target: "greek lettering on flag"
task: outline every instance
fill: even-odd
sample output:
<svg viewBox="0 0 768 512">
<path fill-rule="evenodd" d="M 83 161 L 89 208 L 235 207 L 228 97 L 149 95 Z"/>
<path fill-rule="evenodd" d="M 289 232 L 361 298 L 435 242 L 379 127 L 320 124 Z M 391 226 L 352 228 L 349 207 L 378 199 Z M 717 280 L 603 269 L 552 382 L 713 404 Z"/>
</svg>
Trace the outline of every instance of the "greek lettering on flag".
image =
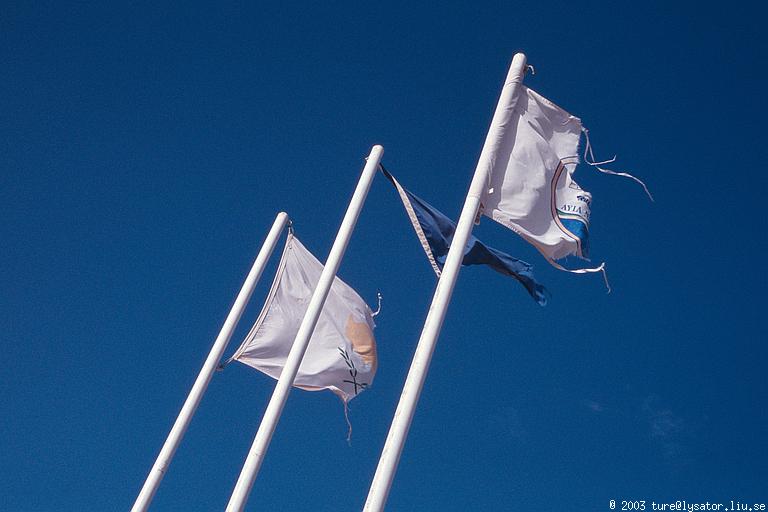
<svg viewBox="0 0 768 512">
<path fill-rule="evenodd" d="M 333 391 L 346 403 L 372 384 L 377 367 L 376 342 L 373 333 L 374 326 L 373 313 L 360 296 L 336 276 L 331 288 L 294 382 L 295 387 L 312 391 L 327 389 Z M 277 273 L 264 306 L 255 323 L 240 347 L 231 359 L 252 367 L 278 380 L 324 266 L 290 232 L 278 268 Z"/>
</svg>

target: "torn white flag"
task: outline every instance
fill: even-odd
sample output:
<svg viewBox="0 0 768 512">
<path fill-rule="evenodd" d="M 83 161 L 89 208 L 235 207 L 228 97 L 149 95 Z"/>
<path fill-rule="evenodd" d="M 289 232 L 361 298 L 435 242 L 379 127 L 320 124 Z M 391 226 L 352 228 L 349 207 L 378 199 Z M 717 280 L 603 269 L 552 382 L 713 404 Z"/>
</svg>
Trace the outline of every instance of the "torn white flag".
<svg viewBox="0 0 768 512">
<path fill-rule="evenodd" d="M 373 334 L 374 324 L 371 310 L 355 291 L 336 276 L 294 382 L 295 387 L 313 391 L 327 389 L 334 392 L 346 403 L 372 383 L 377 367 L 376 343 Z M 290 233 L 266 303 L 253 327 L 232 359 L 253 367 L 275 379 L 279 377 L 324 266 Z"/>
<path fill-rule="evenodd" d="M 591 200 L 591 194 L 578 186 L 572 175 L 578 162 L 578 146 L 582 128 L 581 121 L 527 87 L 520 86 L 516 95 L 505 108 L 505 115 L 498 139 L 491 142 L 491 157 L 490 181 L 482 200 L 485 215 L 508 227 L 519 234 L 533 245 L 551 262 L 570 255 L 588 258 L 588 234 Z"/>
</svg>

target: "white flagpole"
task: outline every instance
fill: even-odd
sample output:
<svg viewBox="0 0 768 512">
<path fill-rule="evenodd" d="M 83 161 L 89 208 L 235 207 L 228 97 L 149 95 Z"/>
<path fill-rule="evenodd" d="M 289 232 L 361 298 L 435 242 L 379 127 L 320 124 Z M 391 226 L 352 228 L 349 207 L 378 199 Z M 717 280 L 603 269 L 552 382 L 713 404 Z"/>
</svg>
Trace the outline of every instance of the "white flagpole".
<svg viewBox="0 0 768 512">
<path fill-rule="evenodd" d="M 483 189 L 487 186 L 491 161 L 491 146 L 499 139 L 498 122 L 522 82 L 526 66 L 525 54 L 519 53 L 514 56 L 481 154 L 457 226 L 416 350 L 381 456 L 364 508 L 364 512 L 381 512 L 385 505 L 431 359 L 459 271 L 465 247 L 472 230 L 474 221 L 478 213 Z"/>
<path fill-rule="evenodd" d="M 147 510 L 188 426 L 217 367 L 243 312 L 289 218 L 285 212 L 278 213 L 265 241 L 256 258 L 214 344 L 165 442 L 133 506 L 132 512 L 143 512 Z"/>
<path fill-rule="evenodd" d="M 227 506 L 226 512 L 239 512 L 243 510 L 271 439 L 317 322 L 356 223 L 371 184 L 378 169 L 383 152 L 383 146 L 375 145 L 372 149 L 366 163 L 322 272 L 312 296 L 276 386 Z"/>
</svg>

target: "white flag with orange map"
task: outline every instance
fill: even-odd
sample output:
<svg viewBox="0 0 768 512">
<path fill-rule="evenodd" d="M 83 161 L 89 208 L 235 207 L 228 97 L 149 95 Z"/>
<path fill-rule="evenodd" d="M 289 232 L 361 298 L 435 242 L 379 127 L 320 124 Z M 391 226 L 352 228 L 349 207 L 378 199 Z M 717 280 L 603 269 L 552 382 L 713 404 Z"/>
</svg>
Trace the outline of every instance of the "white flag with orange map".
<svg viewBox="0 0 768 512">
<path fill-rule="evenodd" d="M 327 389 L 333 391 L 346 403 L 372 383 L 377 367 L 376 343 L 373 334 L 374 324 L 372 311 L 359 295 L 336 276 L 294 382 L 295 387 L 312 391 Z M 265 305 L 244 341 L 232 358 L 278 380 L 324 266 L 290 233 Z"/>
</svg>

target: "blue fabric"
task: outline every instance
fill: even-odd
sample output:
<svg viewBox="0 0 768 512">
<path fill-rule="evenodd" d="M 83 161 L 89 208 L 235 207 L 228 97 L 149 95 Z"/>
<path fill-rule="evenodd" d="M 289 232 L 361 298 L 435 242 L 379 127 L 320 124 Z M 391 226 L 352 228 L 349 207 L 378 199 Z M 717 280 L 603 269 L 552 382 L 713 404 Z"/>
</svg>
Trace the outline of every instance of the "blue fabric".
<svg viewBox="0 0 768 512">
<path fill-rule="evenodd" d="M 560 217 L 560 221 L 564 227 L 580 240 L 581 253 L 581 257 L 585 258 L 589 258 L 589 252 L 590 248 L 589 243 L 589 235 L 587 226 L 583 221 L 576 219 L 572 219 Z"/>
<path fill-rule="evenodd" d="M 471 235 L 464 250 L 463 265 L 487 265 L 498 272 L 514 278 L 520 282 L 534 299 L 541 305 L 545 305 L 550 294 L 547 289 L 534 278 L 531 265 L 493 248 L 487 246 Z M 418 197 L 404 189 L 424 233 L 437 264 L 442 269 L 445 262 L 456 227 L 455 223 L 439 211 Z M 394 184 L 391 174 L 382 167 L 383 174 Z"/>
</svg>

